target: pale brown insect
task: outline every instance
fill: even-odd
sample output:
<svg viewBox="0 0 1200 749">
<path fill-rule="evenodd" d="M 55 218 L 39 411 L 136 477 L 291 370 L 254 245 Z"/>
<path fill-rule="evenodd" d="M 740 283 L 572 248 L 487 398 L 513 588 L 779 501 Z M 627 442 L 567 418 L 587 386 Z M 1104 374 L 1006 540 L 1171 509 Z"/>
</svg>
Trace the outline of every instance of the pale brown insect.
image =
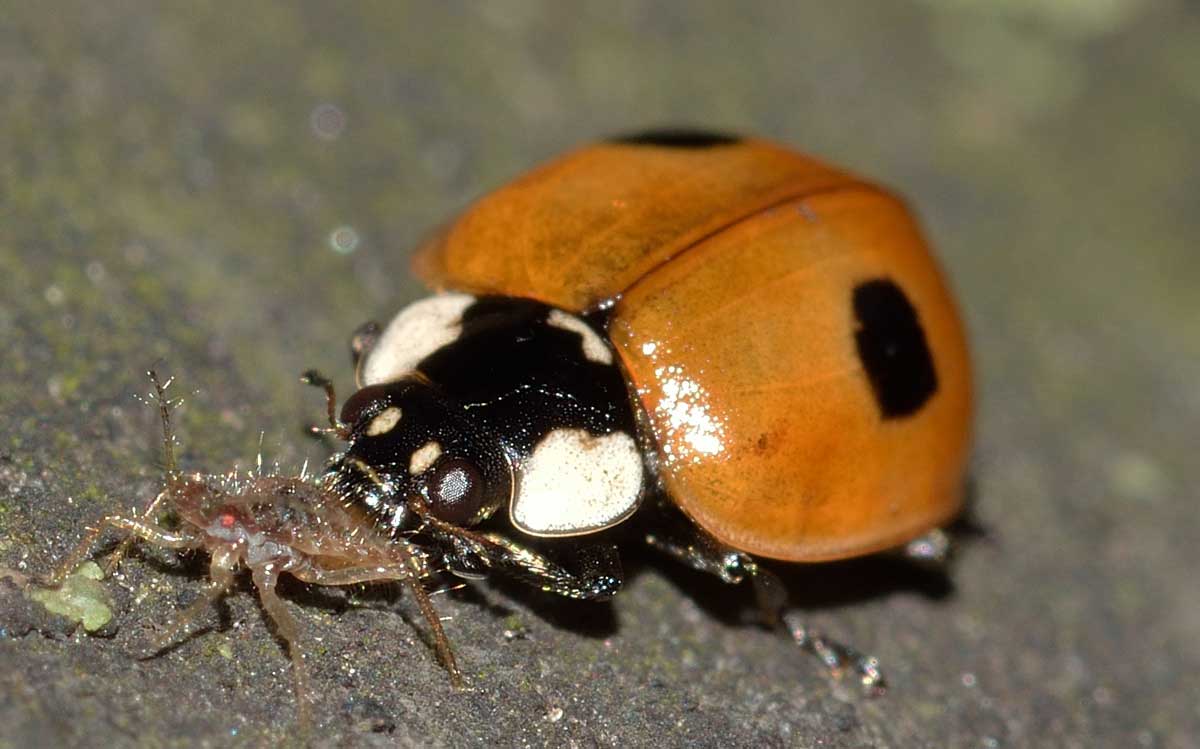
<svg viewBox="0 0 1200 749">
<path fill-rule="evenodd" d="M 250 572 L 262 605 L 288 647 L 292 663 L 299 723 L 305 727 L 311 725 L 312 695 L 300 629 L 276 592 L 277 581 L 284 572 L 306 583 L 330 586 L 402 581 L 413 596 L 432 631 L 436 651 L 456 687 L 463 682 L 446 635 L 422 581 L 433 573 L 428 556 L 405 540 L 380 536 L 356 510 L 346 506 L 321 478 L 307 476 L 219 475 L 180 472 L 175 463 L 170 415 L 172 404 L 165 394 L 171 380 L 163 383 L 154 371 L 149 372 L 163 427 L 165 464 L 164 487 L 140 516 L 108 515 L 92 528 L 44 584 L 56 588 L 89 554 L 96 541 L 110 527 L 128 533 L 107 562 L 105 575 L 113 573 L 132 542 L 139 538 L 157 546 L 180 550 L 204 550 L 210 555 L 209 582 L 203 594 L 155 637 L 147 652 L 156 653 L 168 644 L 205 608 L 230 590 L 237 572 L 245 566 Z M 155 521 L 156 514 L 170 508 L 178 517 L 178 527 L 166 528 Z"/>
</svg>

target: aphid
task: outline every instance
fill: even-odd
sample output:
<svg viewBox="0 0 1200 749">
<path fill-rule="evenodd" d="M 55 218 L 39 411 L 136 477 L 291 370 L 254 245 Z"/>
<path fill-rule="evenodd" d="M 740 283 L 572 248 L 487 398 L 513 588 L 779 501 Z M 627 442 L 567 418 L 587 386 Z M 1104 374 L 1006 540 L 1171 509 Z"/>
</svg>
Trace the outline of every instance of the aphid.
<svg viewBox="0 0 1200 749">
<path fill-rule="evenodd" d="M 386 327 L 367 323 L 352 338 L 358 387 L 336 417 L 331 387 L 316 374 L 309 381 L 326 385 L 332 429 L 349 444 L 328 470 L 334 486 L 386 533 L 399 537 L 423 527 L 422 547 L 459 575 L 506 574 L 551 592 L 579 599 L 603 599 L 618 592 L 622 578 L 616 541 L 639 540 L 731 584 L 751 579 L 768 618 L 778 622 L 785 596 L 757 558 L 812 564 L 904 547 L 917 556 L 944 548 L 937 529 L 959 512 L 972 424 L 972 373 L 963 325 L 949 287 L 901 199 L 858 177 L 768 141 L 697 132 L 653 132 L 596 143 L 551 161 L 481 199 L 417 250 L 413 270 L 438 293 L 402 309 Z M 883 683 L 875 660 L 792 626 L 793 638 L 836 670 L 846 665 L 870 688 Z"/>
<path fill-rule="evenodd" d="M 331 586 L 400 580 L 414 597 L 433 634 L 436 651 L 456 687 L 463 682 L 447 638 L 422 581 L 432 574 L 429 556 L 403 539 L 379 535 L 356 507 L 342 502 L 321 477 L 264 475 L 214 475 L 180 471 L 175 463 L 170 415 L 172 405 L 165 393 L 170 381 L 162 383 L 154 371 L 149 372 L 162 424 L 165 464 L 164 487 L 140 516 L 110 515 L 90 530 L 45 584 L 56 588 L 90 553 L 97 539 L 110 527 L 128 534 L 106 563 L 111 575 L 134 539 L 175 550 L 202 550 L 210 554 L 209 581 L 201 597 L 176 616 L 154 639 L 146 653 L 153 654 L 169 644 L 205 608 L 229 591 L 240 568 L 249 569 L 262 605 L 288 648 L 292 664 L 299 723 L 306 727 L 311 724 L 313 695 L 305 662 L 306 655 L 299 626 L 275 591 L 280 575 L 288 574 L 303 582 Z M 156 513 L 169 509 L 179 518 L 178 527 L 168 528 L 155 521 Z"/>
</svg>

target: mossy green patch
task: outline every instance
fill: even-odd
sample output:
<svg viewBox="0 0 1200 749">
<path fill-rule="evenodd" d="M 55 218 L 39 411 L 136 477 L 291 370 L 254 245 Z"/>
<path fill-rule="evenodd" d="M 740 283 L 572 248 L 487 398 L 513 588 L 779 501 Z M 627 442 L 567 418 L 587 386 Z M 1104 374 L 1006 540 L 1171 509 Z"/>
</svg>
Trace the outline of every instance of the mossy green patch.
<svg viewBox="0 0 1200 749">
<path fill-rule="evenodd" d="M 505 628 L 506 629 L 514 631 L 524 631 L 526 628 L 522 619 L 518 614 L 511 614 L 506 616 L 503 623 Z"/>
<path fill-rule="evenodd" d="M 105 626 L 112 618 L 111 603 L 106 590 L 101 583 L 103 572 L 95 562 L 90 561 L 83 564 L 68 576 L 58 589 L 38 589 L 28 593 L 31 599 L 40 603 L 51 612 L 81 623 L 87 631 L 94 632 Z"/>
<path fill-rule="evenodd" d="M 94 484 L 89 484 L 82 489 L 77 495 L 78 499 L 90 503 L 100 503 L 104 501 L 107 495 L 102 488 Z"/>
</svg>

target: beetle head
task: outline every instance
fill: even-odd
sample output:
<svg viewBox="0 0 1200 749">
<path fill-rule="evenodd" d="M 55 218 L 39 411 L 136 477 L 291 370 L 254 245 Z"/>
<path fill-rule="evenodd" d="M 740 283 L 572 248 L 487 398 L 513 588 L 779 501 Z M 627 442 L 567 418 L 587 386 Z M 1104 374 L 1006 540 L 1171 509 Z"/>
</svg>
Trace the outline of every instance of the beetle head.
<svg viewBox="0 0 1200 749">
<path fill-rule="evenodd" d="M 357 502 L 382 526 L 393 533 L 414 530 L 418 522 L 410 506 L 416 498 L 437 518 L 461 527 L 477 525 L 509 501 L 513 485 L 511 467 L 499 441 L 471 422 L 464 408 L 441 395 L 434 386 L 418 377 L 407 377 L 395 382 L 366 386 L 345 401 L 340 416 L 349 431 L 349 446 L 330 468 L 336 490 L 349 501 Z"/>
</svg>

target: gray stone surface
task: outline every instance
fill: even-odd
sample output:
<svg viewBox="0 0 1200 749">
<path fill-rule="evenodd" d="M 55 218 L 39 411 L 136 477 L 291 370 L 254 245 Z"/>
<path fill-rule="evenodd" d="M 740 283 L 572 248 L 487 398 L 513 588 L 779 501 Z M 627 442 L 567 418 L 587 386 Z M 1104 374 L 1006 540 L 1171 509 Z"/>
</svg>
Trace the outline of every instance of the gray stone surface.
<svg viewBox="0 0 1200 749">
<path fill-rule="evenodd" d="M 20 591 L 21 578 L 50 569 L 98 516 L 152 497 L 160 474 L 154 415 L 132 397 L 147 390 L 142 371 L 162 358 L 188 400 L 178 418 L 184 465 L 213 471 L 251 463 L 258 448 L 290 469 L 326 454 L 300 434 L 321 405 L 296 374 L 316 365 L 349 389 L 346 335 L 363 318 L 384 317 L 420 291 L 406 273 L 406 252 L 428 227 L 540 159 L 602 134 L 666 122 L 766 133 L 899 187 L 919 209 L 964 302 L 981 375 L 976 517 L 985 535 L 968 541 L 946 579 L 880 561 L 785 571 L 794 597 L 814 622 L 877 653 L 889 667 L 892 691 L 872 701 L 827 678 L 779 636 L 739 622 L 750 598 L 650 558 L 637 558 L 629 589 L 610 606 L 566 604 L 488 585 L 438 599 L 473 689 L 455 694 L 414 627 L 410 601 L 365 593 L 286 591 L 312 645 L 324 745 L 455 746 L 1195 747 L 1200 744 L 1200 533 L 1195 452 L 1200 424 L 1200 256 L 1196 252 L 1200 166 L 1200 13 L 1183 1 L 735 3 L 165 3 L 116 1 L 4 5 L 0 30 L 0 568 L 0 746 L 263 746 L 295 737 L 288 663 L 247 586 L 202 620 L 197 634 L 155 658 L 138 659 L 138 646 L 200 590 L 199 562 L 147 550 L 106 583 L 115 617 L 97 636 L 76 635 Z"/>
</svg>

